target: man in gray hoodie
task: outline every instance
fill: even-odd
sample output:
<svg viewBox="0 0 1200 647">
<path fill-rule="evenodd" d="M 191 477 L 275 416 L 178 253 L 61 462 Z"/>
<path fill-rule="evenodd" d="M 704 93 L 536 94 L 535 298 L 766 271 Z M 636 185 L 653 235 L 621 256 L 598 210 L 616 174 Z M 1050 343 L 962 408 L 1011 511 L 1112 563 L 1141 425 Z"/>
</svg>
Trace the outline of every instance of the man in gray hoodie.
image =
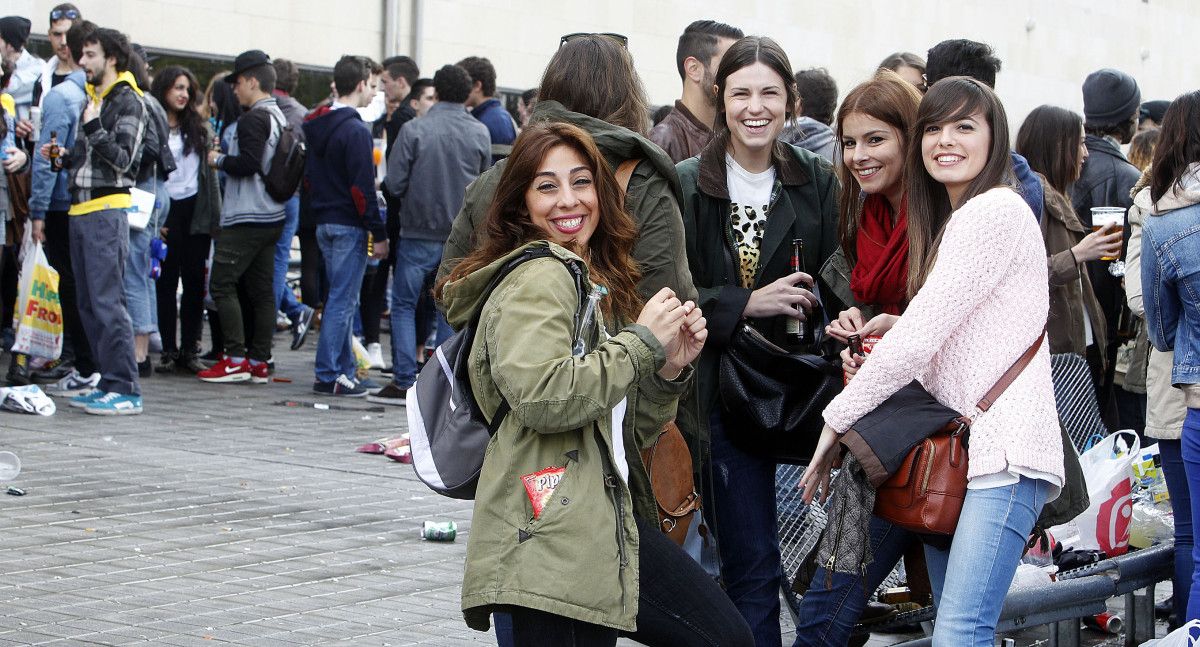
<svg viewBox="0 0 1200 647">
<path fill-rule="evenodd" d="M 472 88 L 471 77 L 459 66 L 445 65 L 434 75 L 434 85 L 438 100 L 423 118 L 411 121 L 402 128 L 389 157 L 386 186 L 390 194 L 400 199 L 400 230 L 393 283 L 391 318 L 393 382 L 367 399 L 374 402 L 399 405 L 404 403 L 407 390 L 415 380 L 417 370 L 415 312 L 422 288 L 437 270 L 452 223 L 463 203 L 466 187 L 491 166 L 491 138 L 487 127 L 466 112 L 464 104 Z M 437 342 L 441 344 L 451 331 L 440 311 L 437 315 Z"/>
<path fill-rule="evenodd" d="M 788 122 L 780 136 L 780 140 L 805 149 L 824 157 L 832 163 L 835 152 L 835 134 L 831 126 L 834 111 L 837 105 L 838 91 L 836 82 L 824 68 L 813 68 L 796 72 L 795 77 L 800 98 L 800 105 L 797 111 L 799 116 Z"/>
</svg>

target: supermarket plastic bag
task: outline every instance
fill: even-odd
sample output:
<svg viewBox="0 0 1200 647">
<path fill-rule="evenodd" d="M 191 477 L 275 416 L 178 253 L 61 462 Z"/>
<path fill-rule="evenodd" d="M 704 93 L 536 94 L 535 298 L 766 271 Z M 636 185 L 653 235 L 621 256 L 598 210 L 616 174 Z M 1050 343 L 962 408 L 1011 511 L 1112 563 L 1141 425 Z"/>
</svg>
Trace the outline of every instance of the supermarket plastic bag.
<svg viewBox="0 0 1200 647">
<path fill-rule="evenodd" d="M 1123 554 L 1128 551 L 1133 510 L 1131 461 L 1139 456 L 1140 441 L 1135 432 L 1125 430 L 1111 434 L 1098 442 L 1080 456 L 1080 462 L 1087 484 L 1090 506 L 1072 522 L 1052 528 L 1051 533 L 1069 548 L 1101 550 L 1110 557 Z"/>
<path fill-rule="evenodd" d="M 56 406 L 53 400 L 36 385 L 26 385 L 28 386 L 5 387 L 0 388 L 0 409 L 19 413 L 34 414 L 45 416 L 53 415 L 56 411 Z"/>
<path fill-rule="evenodd" d="M 30 253 L 26 253 L 23 260 L 19 283 L 19 294 L 14 313 L 15 337 L 12 352 L 50 360 L 57 359 L 61 353 L 63 330 L 62 312 L 59 296 L 59 273 L 50 266 L 41 244 L 36 243 Z"/>
<path fill-rule="evenodd" d="M 1180 627 L 1163 638 L 1152 640 L 1142 643 L 1140 647 L 1191 647 L 1200 644 L 1200 620 L 1192 620 Z"/>
</svg>

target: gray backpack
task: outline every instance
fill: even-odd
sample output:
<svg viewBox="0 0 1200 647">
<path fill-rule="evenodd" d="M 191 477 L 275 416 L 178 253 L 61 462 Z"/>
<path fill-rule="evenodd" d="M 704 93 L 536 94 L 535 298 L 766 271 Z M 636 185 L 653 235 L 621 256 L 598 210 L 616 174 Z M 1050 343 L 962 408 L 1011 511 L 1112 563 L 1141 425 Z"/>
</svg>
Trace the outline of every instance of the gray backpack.
<svg viewBox="0 0 1200 647">
<path fill-rule="evenodd" d="M 419 479 L 437 493 L 452 498 L 470 500 L 474 499 L 487 445 L 510 409 L 510 404 L 503 399 L 491 421 L 481 411 L 471 389 L 469 374 L 469 357 L 483 305 L 468 324 L 438 347 L 419 373 L 413 386 L 407 390 L 406 405 L 413 465 Z M 492 279 L 485 289 L 481 304 L 485 304 L 502 279 L 519 265 L 532 259 L 556 256 L 546 247 L 536 247 L 526 251 L 506 264 Z M 585 298 L 583 272 L 576 261 L 562 261 L 572 274 L 582 302 Z"/>
</svg>

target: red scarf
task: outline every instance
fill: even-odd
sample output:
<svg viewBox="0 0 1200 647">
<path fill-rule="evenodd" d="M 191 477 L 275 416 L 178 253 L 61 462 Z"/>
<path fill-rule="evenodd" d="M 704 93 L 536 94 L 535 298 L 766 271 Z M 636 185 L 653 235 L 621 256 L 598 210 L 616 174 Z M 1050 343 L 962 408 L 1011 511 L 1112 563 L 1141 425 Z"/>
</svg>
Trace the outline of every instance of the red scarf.
<svg viewBox="0 0 1200 647">
<path fill-rule="evenodd" d="M 857 235 L 856 245 L 857 261 L 851 275 L 851 289 L 855 299 L 861 303 L 876 306 L 881 312 L 897 315 L 901 314 L 908 300 L 907 293 L 908 249 L 906 200 L 902 200 L 894 225 L 892 221 L 893 211 L 886 198 L 879 194 L 871 194 L 864 201 L 861 223 Z"/>
</svg>

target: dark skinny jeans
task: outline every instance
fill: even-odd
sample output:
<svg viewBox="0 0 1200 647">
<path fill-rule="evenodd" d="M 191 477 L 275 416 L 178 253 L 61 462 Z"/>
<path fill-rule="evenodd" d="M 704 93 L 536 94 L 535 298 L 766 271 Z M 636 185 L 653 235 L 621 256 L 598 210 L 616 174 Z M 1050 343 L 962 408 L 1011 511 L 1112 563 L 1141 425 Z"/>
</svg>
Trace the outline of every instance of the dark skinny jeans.
<svg viewBox="0 0 1200 647">
<path fill-rule="evenodd" d="M 494 613 L 498 646 L 503 647 L 612 647 L 620 635 L 624 635 L 639 643 L 655 647 L 753 647 L 754 643 L 749 628 L 729 599 L 699 565 L 652 524 L 636 519 L 639 537 L 639 594 L 636 632 L 628 634 L 606 627 L 527 608 L 508 606 Z"/>
</svg>

